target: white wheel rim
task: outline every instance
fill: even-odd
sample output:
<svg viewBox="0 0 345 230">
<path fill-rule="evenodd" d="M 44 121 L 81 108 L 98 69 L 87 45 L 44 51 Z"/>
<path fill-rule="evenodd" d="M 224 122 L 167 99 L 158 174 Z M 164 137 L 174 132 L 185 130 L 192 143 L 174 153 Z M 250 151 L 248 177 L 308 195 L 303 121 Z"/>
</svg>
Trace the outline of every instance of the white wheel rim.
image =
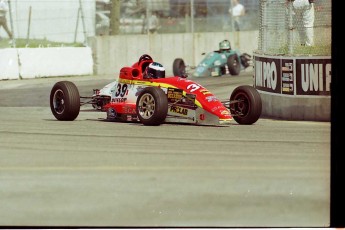
<svg viewBox="0 0 345 230">
<path fill-rule="evenodd" d="M 139 108 L 139 113 L 142 118 L 147 119 L 151 118 L 154 113 L 155 109 L 155 101 L 152 95 L 148 93 L 145 93 L 140 99 L 138 104 Z"/>
</svg>

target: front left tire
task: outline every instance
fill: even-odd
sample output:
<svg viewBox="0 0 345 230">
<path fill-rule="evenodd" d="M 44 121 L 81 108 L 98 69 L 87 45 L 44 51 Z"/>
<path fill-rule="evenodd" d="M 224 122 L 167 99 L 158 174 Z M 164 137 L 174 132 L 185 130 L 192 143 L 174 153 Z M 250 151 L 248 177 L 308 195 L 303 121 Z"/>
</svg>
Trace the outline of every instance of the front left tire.
<svg viewBox="0 0 345 230">
<path fill-rule="evenodd" d="M 164 122 L 168 112 L 168 102 L 166 94 L 164 93 L 162 89 L 155 87 L 147 87 L 142 90 L 138 96 L 136 103 L 136 109 L 137 115 L 142 124 L 149 126 L 157 126 Z"/>
<path fill-rule="evenodd" d="M 80 97 L 79 92 L 75 84 L 71 82 L 67 81 L 61 81 L 56 83 L 51 90 L 50 97 L 50 107 L 53 114 L 57 120 L 66 121 L 71 121 L 76 119 L 79 114 L 80 110 Z"/>
</svg>

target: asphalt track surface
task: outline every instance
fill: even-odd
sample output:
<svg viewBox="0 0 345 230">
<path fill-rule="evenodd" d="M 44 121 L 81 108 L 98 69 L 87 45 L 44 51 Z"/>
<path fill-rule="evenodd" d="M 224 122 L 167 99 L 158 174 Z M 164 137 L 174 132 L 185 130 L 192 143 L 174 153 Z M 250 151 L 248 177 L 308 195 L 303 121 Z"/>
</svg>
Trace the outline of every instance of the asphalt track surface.
<svg viewBox="0 0 345 230">
<path fill-rule="evenodd" d="M 0 81 L 0 226 L 30 226 L 125 227 L 329 227 L 330 220 L 330 122 L 290 121 L 261 118 L 254 125 L 246 126 L 235 123 L 227 127 L 209 127 L 188 125 L 166 124 L 156 127 L 147 127 L 137 123 L 104 122 L 105 114 L 101 112 L 81 112 L 75 121 L 68 122 L 56 121 L 49 108 L 49 94 L 54 83 L 60 80 L 70 80 L 76 84 L 82 96 L 90 96 L 93 88 L 99 88 L 112 81 L 112 77 L 88 77 L 50 78 Z M 237 85 L 252 84 L 252 73 L 247 71 L 237 76 L 229 76 L 194 79 L 203 85 L 221 99 L 226 99 Z"/>
</svg>

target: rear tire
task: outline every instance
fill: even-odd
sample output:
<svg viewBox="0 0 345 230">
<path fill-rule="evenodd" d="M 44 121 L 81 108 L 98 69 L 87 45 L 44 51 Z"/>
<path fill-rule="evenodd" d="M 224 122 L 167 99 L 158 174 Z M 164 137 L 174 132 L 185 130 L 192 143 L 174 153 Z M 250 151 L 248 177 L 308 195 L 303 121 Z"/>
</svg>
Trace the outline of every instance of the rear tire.
<svg viewBox="0 0 345 230">
<path fill-rule="evenodd" d="M 79 92 L 75 84 L 71 82 L 67 81 L 60 81 L 55 84 L 52 89 L 50 95 L 50 107 L 53 114 L 57 120 L 66 121 L 71 121 L 76 119 L 79 114 L 80 108 L 80 97 Z"/>
<path fill-rule="evenodd" d="M 249 54 L 245 53 L 240 56 L 241 63 L 244 67 L 245 68 L 249 67 L 250 66 L 251 56 Z"/>
<path fill-rule="evenodd" d="M 254 87 L 247 85 L 243 85 L 235 88 L 230 97 L 230 111 L 234 119 L 237 123 L 246 125 L 250 125 L 254 123 L 258 120 L 261 115 L 262 109 L 262 103 L 260 95 Z"/>
<path fill-rule="evenodd" d="M 173 72 L 174 76 L 176 76 L 185 77 L 186 75 L 186 67 L 183 59 L 179 58 L 176 58 L 173 63 Z"/>
<path fill-rule="evenodd" d="M 233 75 L 239 75 L 239 74 L 241 70 L 241 65 L 239 61 L 238 57 L 235 53 L 235 55 L 232 55 L 228 57 L 227 62 L 228 67 L 229 71 L 230 74 Z"/>
<path fill-rule="evenodd" d="M 138 117 L 142 124 L 149 126 L 157 126 L 164 122 L 166 118 L 168 111 L 168 102 L 166 94 L 164 93 L 162 89 L 155 87 L 147 87 L 142 90 L 138 96 L 136 103 L 136 110 Z"/>
</svg>

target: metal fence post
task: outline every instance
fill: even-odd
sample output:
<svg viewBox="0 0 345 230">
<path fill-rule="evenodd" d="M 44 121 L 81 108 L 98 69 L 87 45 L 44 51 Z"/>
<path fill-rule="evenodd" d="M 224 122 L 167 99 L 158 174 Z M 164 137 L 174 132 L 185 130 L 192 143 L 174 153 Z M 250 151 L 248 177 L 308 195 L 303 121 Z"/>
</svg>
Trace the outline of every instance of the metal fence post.
<svg viewBox="0 0 345 230">
<path fill-rule="evenodd" d="M 293 54 L 293 32 L 294 28 L 292 14 L 293 10 L 292 7 L 292 1 L 288 1 L 288 33 L 288 37 L 287 41 L 288 45 L 288 54 Z"/>
<path fill-rule="evenodd" d="M 87 37 L 85 24 L 85 20 L 83 11 L 82 4 L 81 0 L 79 0 L 80 8 L 81 17 L 82 21 L 83 28 L 84 38 L 84 45 L 88 46 L 86 45 L 88 44 L 87 42 Z"/>
<path fill-rule="evenodd" d="M 10 23 L 12 35 L 12 47 L 16 48 L 14 47 L 16 47 L 16 41 L 15 43 L 16 39 L 15 41 L 14 31 L 13 20 L 12 13 L 11 0 L 8 0 L 9 9 Z"/>
<path fill-rule="evenodd" d="M 78 10 L 77 15 L 76 27 L 74 37 L 74 43 L 76 43 L 76 41 L 78 30 L 79 18 L 80 14 L 80 10 L 81 10 L 79 6 Z"/>
<path fill-rule="evenodd" d="M 28 24 L 27 33 L 26 42 L 26 46 L 30 45 L 29 44 L 30 31 L 31 25 L 31 18 L 32 6 L 30 6 L 29 9 Z"/>
</svg>

